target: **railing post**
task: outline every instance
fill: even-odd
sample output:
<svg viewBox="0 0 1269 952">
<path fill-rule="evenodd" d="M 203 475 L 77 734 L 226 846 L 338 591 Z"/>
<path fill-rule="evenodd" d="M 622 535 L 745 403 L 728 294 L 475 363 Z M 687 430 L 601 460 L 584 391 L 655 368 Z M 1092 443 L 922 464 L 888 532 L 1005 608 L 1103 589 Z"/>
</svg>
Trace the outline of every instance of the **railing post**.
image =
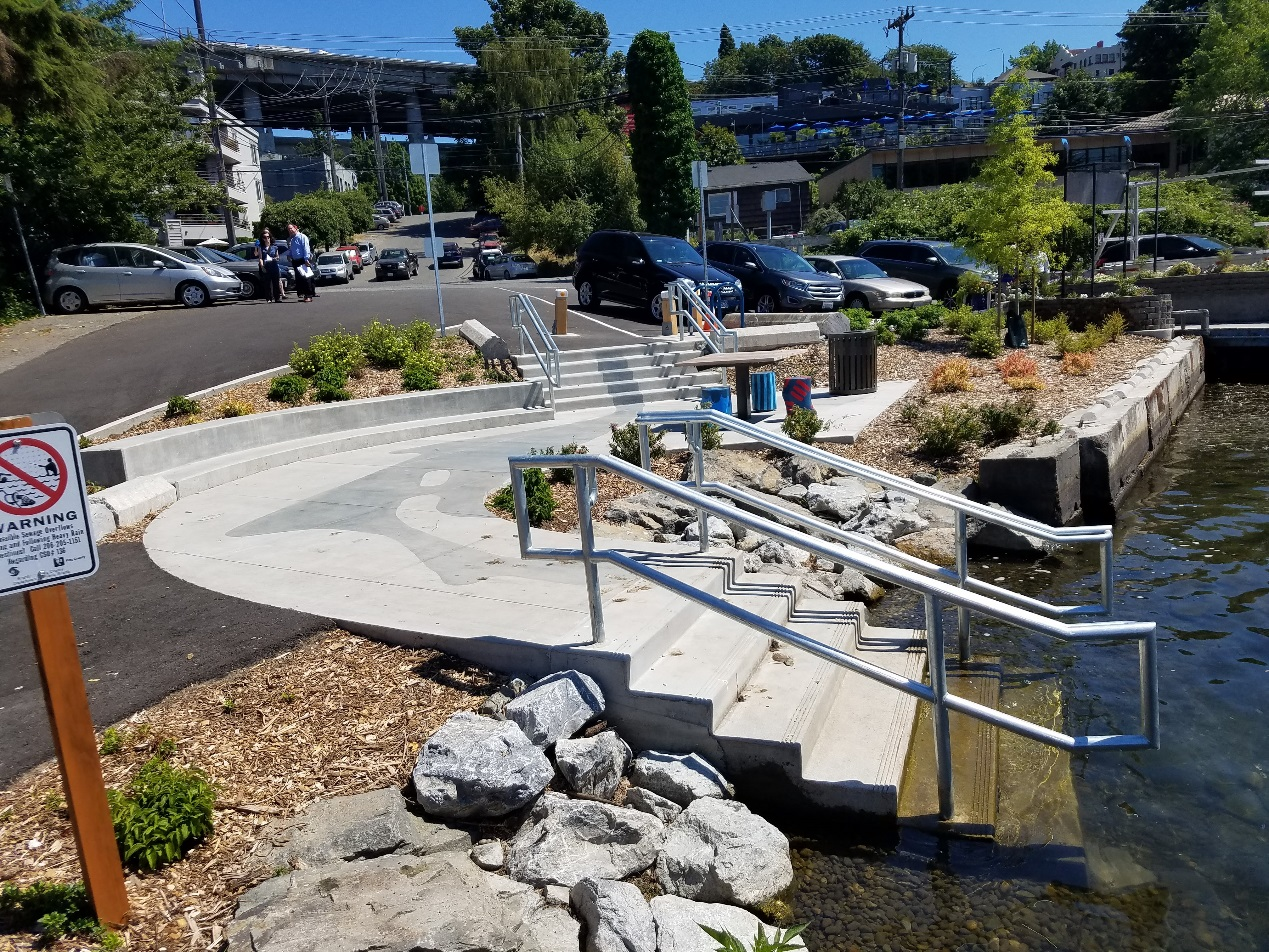
<svg viewBox="0 0 1269 952">
<path fill-rule="evenodd" d="M 964 589 L 968 574 L 967 525 L 967 515 L 959 509 L 956 513 L 956 531 L 957 535 L 956 568 L 959 587 Z M 961 664 L 967 664 L 972 656 L 969 610 L 963 606 L 958 606 L 957 611 L 958 633 L 958 651 Z"/>
<path fill-rule="evenodd" d="M 954 812 L 953 783 L 949 712 L 946 706 L 947 684 L 943 641 L 942 602 L 932 594 L 925 594 L 925 605 L 927 636 L 927 655 L 931 687 L 935 696 L 932 712 L 935 746 L 939 811 L 940 818 L 945 821 L 951 820 Z"/>
<path fill-rule="evenodd" d="M 700 422 L 691 422 L 686 425 L 688 442 L 693 455 L 693 473 L 694 485 L 697 491 L 701 493 L 704 480 L 704 463 L 702 441 L 702 427 Z M 709 547 L 708 526 L 708 513 L 703 509 L 698 509 L 699 552 L 706 553 Z"/>
<path fill-rule="evenodd" d="M 1101 599 L 1103 612 L 1109 616 L 1113 609 L 1114 585 L 1114 567 L 1113 534 L 1103 542 L 1100 551 L 1100 561 Z"/>
<path fill-rule="evenodd" d="M 531 526 L 529 522 L 527 500 L 522 469 L 513 466 L 511 470 L 511 484 L 515 509 L 518 536 L 522 558 L 531 547 Z"/>
<path fill-rule="evenodd" d="M 603 643 L 605 634 L 598 566 L 593 557 L 595 541 L 591 510 L 595 485 L 595 471 L 592 466 L 574 465 L 574 471 L 577 501 L 579 532 L 581 543 L 582 559 L 586 580 L 589 612 L 591 621 L 593 644 Z"/>
<path fill-rule="evenodd" d="M 640 466 L 645 470 L 651 470 L 650 442 L 649 425 L 646 423 L 639 423 L 638 426 L 640 458 Z"/>
</svg>

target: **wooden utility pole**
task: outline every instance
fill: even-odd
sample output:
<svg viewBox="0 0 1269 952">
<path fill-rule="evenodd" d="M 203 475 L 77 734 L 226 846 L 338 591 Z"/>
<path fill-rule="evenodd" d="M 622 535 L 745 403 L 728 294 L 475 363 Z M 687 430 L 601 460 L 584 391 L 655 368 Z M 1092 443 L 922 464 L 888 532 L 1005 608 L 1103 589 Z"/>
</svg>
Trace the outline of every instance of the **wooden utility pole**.
<svg viewBox="0 0 1269 952">
<path fill-rule="evenodd" d="M 893 20 L 888 23 L 885 30 L 886 36 L 893 29 L 898 31 L 898 39 L 896 57 L 896 64 L 900 85 L 900 99 L 898 119 L 897 167 L 896 186 L 901 192 L 904 188 L 904 167 L 905 123 L 904 114 L 906 110 L 906 73 L 903 56 L 904 30 L 906 23 L 916 15 L 913 6 L 908 6 Z"/>
</svg>

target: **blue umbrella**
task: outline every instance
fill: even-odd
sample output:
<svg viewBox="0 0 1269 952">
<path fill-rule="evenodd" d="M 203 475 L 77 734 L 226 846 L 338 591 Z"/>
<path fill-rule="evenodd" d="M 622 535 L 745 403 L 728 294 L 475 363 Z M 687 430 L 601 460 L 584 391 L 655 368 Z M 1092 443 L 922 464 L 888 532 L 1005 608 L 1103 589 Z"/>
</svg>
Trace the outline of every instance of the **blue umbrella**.
<svg viewBox="0 0 1269 952">
<path fill-rule="evenodd" d="M 814 124 L 814 128 L 817 130 L 823 130 L 831 128 L 831 124 L 826 121 L 819 121 Z"/>
<path fill-rule="evenodd" d="M 786 131 L 786 127 L 781 124 L 776 124 L 769 127 L 769 132 L 781 132 Z"/>
<path fill-rule="evenodd" d="M 832 124 L 836 127 L 848 127 L 853 125 L 852 121 L 846 120 L 839 120 Z"/>
<path fill-rule="evenodd" d="M 994 107 L 982 109 L 982 114 L 986 116 L 995 116 L 997 111 Z"/>
<path fill-rule="evenodd" d="M 1032 115 L 1033 111 L 1029 109 L 1024 109 L 1026 110 L 1022 110 L 1017 114 L 1022 115 Z"/>
<path fill-rule="evenodd" d="M 915 85 L 914 90 L 926 90 L 930 88 L 929 85 L 930 84 L 923 83 Z"/>
<path fill-rule="evenodd" d="M 897 119 L 895 117 L 883 116 L 878 120 L 884 124 L 897 122 Z"/>
<path fill-rule="evenodd" d="M 799 122 L 789 126 L 789 131 L 798 131 L 807 128 L 805 123 Z"/>
<path fill-rule="evenodd" d="M 980 114 L 982 110 L 974 109 L 964 110 L 963 115 L 968 116 L 975 116 Z"/>
</svg>

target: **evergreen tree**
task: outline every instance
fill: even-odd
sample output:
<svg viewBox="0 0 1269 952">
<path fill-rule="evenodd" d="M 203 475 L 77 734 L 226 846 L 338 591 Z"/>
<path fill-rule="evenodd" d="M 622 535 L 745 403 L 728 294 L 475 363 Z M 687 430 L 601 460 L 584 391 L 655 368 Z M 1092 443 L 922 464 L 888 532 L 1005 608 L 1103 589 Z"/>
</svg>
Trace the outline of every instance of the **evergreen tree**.
<svg viewBox="0 0 1269 952">
<path fill-rule="evenodd" d="M 631 134 L 632 162 L 637 183 L 640 211 L 650 230 L 669 235 L 683 235 L 692 221 L 697 204 L 691 183 L 691 163 L 696 157 L 695 133 L 687 87 L 678 55 L 668 34 L 645 30 L 635 37 L 627 58 L 627 82 L 632 106 L 634 127 Z"/>
<path fill-rule="evenodd" d="M 1171 108 L 1185 78 L 1193 75 L 1185 63 L 1198 47 L 1201 35 L 1208 21 L 1208 11 L 1214 4 L 1209 0 L 1147 0 L 1136 12 L 1129 15 L 1119 33 L 1123 48 L 1123 70 L 1116 78 L 1125 111 L 1131 114 L 1152 114 Z"/>
<path fill-rule="evenodd" d="M 719 36 L 718 58 L 723 59 L 735 53 L 737 48 L 734 38 L 728 26 L 724 23 L 721 28 Z"/>
<path fill-rule="evenodd" d="M 1010 60 L 1011 66 L 1032 71 L 1050 73 L 1053 60 L 1064 51 L 1062 45 L 1055 40 L 1050 39 L 1042 45 L 1031 43 L 1026 45 L 1014 56 Z"/>
</svg>

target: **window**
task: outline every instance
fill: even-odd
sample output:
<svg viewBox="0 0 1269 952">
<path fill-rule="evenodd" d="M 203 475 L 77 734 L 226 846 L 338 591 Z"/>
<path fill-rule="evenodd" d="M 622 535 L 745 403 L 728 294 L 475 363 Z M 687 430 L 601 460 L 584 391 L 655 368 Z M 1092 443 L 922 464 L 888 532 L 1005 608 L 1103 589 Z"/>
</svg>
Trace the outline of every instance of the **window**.
<svg viewBox="0 0 1269 952">
<path fill-rule="evenodd" d="M 83 267 L 119 267 L 120 265 L 117 255 L 117 249 L 110 246 L 99 246 L 83 249 L 79 263 Z"/>
<path fill-rule="evenodd" d="M 807 272 L 814 273 L 814 268 L 802 257 L 791 250 L 774 246 L 760 245 L 754 251 L 765 266 L 773 271 L 801 273 Z"/>
<path fill-rule="evenodd" d="M 713 263 L 724 265 L 729 265 L 735 263 L 735 250 L 734 246 L 723 244 L 710 244 L 707 249 L 708 256 Z"/>
<path fill-rule="evenodd" d="M 879 268 L 870 262 L 863 259 L 851 259 L 837 262 L 837 270 L 842 277 L 850 279 L 865 278 L 883 278 L 887 275 Z"/>
<path fill-rule="evenodd" d="M 1115 74 L 1115 70 L 1116 69 L 1112 68 L 1107 70 L 1107 74 L 1109 78 L 1109 76 L 1113 76 Z"/>
<path fill-rule="evenodd" d="M 695 248 L 682 239 L 657 236 L 645 238 L 641 241 L 633 236 L 625 236 L 627 242 L 635 246 L 628 251 L 630 257 L 648 258 L 660 264 L 671 263 L 701 263 L 701 257 Z"/>
<path fill-rule="evenodd" d="M 255 188 L 257 196 L 257 200 L 263 202 L 263 194 L 261 182 L 257 179 L 255 183 Z"/>
</svg>

